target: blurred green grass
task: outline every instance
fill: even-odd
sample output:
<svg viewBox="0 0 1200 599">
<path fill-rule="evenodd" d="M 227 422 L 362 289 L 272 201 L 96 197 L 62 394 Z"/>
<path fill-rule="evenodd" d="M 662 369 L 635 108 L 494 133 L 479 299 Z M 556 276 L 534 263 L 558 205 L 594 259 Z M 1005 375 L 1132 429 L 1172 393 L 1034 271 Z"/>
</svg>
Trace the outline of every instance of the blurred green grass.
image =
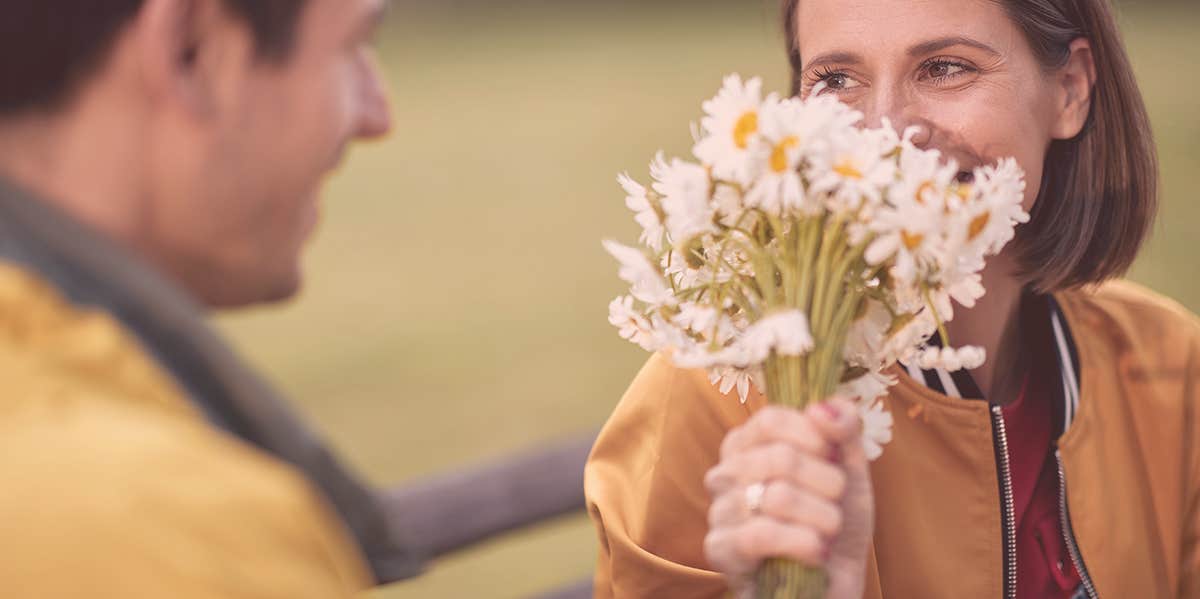
<svg viewBox="0 0 1200 599">
<path fill-rule="evenodd" d="M 658 148 L 680 155 L 688 150 L 688 123 L 728 71 L 763 75 L 771 88 L 782 90 L 786 75 L 773 1 L 684 3 L 483 3 L 469 10 L 428 10 L 398 4 L 379 47 L 396 104 L 396 133 L 384 143 L 358 148 L 327 190 L 324 225 L 307 259 L 309 282 L 303 297 L 287 307 L 222 317 L 223 329 L 290 394 L 352 462 L 380 482 L 402 481 L 495 456 L 552 438 L 599 427 L 645 356 L 619 339 L 606 323 L 606 303 L 621 290 L 613 265 L 598 247 L 600 237 L 635 238 L 613 176 L 624 169 L 644 178 L 646 162 Z M 1165 200 L 1158 229 L 1132 276 L 1200 311 L 1200 273 L 1193 245 L 1200 232 L 1200 117 L 1199 44 L 1200 10 L 1181 8 L 1131 11 L 1122 18 L 1161 146 Z M 589 575 L 595 555 L 592 527 L 582 515 L 511 536 L 439 563 L 422 579 L 374 593 L 377 599 L 432 597 L 524 597 Z"/>
</svg>

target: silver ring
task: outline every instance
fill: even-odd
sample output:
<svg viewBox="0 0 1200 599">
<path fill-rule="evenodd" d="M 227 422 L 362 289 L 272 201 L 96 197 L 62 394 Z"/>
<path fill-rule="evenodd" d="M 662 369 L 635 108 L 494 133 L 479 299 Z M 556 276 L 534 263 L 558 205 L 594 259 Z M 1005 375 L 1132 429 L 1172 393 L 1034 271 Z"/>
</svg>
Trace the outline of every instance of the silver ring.
<svg viewBox="0 0 1200 599">
<path fill-rule="evenodd" d="M 745 488 L 744 495 L 744 501 L 748 511 L 751 516 L 756 516 L 760 515 L 766 490 L 766 484 L 759 482 L 750 485 Z"/>
</svg>

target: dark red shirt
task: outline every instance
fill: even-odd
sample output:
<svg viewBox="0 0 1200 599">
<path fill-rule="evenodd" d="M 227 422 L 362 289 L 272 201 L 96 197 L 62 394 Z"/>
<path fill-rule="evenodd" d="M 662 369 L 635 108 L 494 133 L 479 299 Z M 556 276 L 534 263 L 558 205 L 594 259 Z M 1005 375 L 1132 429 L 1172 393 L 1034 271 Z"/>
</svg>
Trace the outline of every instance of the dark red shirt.
<svg viewBox="0 0 1200 599">
<path fill-rule="evenodd" d="M 1017 400 L 1002 409 L 1006 429 L 1013 489 L 1017 547 L 1017 597 L 1024 599 L 1058 598 L 1069 599 L 1080 585 L 1081 580 L 1072 562 L 1061 525 L 1058 468 L 1054 450 L 1054 437 L 1061 418 L 1054 410 L 1054 393 L 1050 390 L 1048 377 L 1037 376 L 1036 368 L 1033 376 L 1027 376 Z"/>
</svg>

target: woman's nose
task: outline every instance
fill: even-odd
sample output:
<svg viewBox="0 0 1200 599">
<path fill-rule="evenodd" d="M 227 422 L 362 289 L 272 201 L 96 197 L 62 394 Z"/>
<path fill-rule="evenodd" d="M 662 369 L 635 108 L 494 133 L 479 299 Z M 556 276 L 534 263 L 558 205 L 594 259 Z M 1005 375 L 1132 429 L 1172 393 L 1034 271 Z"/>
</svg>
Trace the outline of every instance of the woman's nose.
<svg viewBox="0 0 1200 599">
<path fill-rule="evenodd" d="M 872 98 L 861 109 L 864 113 L 864 123 L 869 127 L 881 127 L 887 121 L 897 132 L 902 134 L 911 129 L 910 139 L 916 147 L 924 148 L 931 142 L 933 134 L 933 126 L 919 115 L 919 108 L 901 91 L 886 91 Z"/>
<path fill-rule="evenodd" d="M 932 127 L 927 124 L 920 122 L 915 122 L 911 124 L 905 125 L 897 123 L 895 125 L 898 131 L 902 133 L 910 132 L 910 140 L 917 148 L 926 149 L 932 139 Z"/>
</svg>

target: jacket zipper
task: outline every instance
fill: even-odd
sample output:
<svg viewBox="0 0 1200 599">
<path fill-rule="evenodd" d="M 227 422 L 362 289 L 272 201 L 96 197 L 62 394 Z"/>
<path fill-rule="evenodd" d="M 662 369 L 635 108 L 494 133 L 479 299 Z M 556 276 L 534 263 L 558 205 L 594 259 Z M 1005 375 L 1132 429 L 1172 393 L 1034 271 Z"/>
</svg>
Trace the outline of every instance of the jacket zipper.
<svg viewBox="0 0 1200 599">
<path fill-rule="evenodd" d="M 1000 480 L 1003 540 L 1004 560 L 1004 598 L 1015 599 L 1017 591 L 1017 555 L 1013 489 L 1007 435 L 1001 406 L 991 406 L 991 412 L 996 454 Z"/>
<path fill-rule="evenodd" d="M 1065 471 L 1062 463 L 1061 454 L 1056 449 L 1055 454 L 1060 485 L 1059 490 L 1061 527 L 1072 563 L 1079 574 L 1088 599 L 1099 599 L 1094 584 L 1084 564 L 1071 526 L 1066 496 L 1066 484 Z"/>
</svg>

